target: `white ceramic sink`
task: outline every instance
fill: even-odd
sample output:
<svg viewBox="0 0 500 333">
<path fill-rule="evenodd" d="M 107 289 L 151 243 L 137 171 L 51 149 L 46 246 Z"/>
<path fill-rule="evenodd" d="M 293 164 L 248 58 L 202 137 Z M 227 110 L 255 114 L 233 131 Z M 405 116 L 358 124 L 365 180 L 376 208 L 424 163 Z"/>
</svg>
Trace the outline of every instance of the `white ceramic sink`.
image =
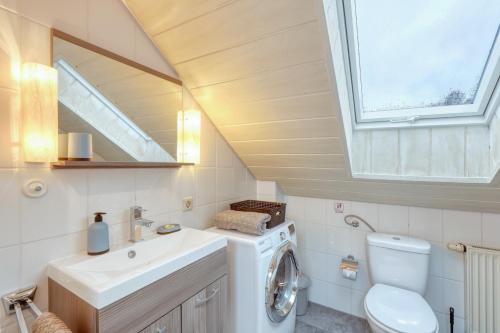
<svg viewBox="0 0 500 333">
<path fill-rule="evenodd" d="M 136 243 L 132 243 L 121 248 L 99 256 L 90 256 L 83 254 L 69 257 L 50 262 L 47 270 L 48 276 L 96 308 L 100 309 L 190 264 L 226 246 L 227 242 L 223 236 L 210 232 L 187 228 L 183 228 L 181 231 L 168 235 L 158 236 L 151 239 Z"/>
</svg>

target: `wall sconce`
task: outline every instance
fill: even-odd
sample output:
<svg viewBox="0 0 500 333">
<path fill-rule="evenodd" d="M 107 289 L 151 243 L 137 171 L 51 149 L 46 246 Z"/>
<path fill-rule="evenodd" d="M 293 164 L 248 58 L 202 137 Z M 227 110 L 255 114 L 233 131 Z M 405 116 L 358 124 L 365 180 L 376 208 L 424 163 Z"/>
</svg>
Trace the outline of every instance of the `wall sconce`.
<svg viewBox="0 0 500 333">
<path fill-rule="evenodd" d="M 200 164 L 200 145 L 201 123 L 201 115 L 200 111 L 194 110 L 190 110 L 186 111 L 178 111 L 178 129 L 177 134 L 178 138 L 177 149 L 177 158 L 178 162 Z"/>
<path fill-rule="evenodd" d="M 58 130 L 58 105 L 57 82 L 57 70 L 51 67 L 34 63 L 26 63 L 22 65 L 21 74 L 21 108 L 22 142 L 24 154 L 24 160 L 27 162 L 49 162 L 57 160 Z"/>
</svg>

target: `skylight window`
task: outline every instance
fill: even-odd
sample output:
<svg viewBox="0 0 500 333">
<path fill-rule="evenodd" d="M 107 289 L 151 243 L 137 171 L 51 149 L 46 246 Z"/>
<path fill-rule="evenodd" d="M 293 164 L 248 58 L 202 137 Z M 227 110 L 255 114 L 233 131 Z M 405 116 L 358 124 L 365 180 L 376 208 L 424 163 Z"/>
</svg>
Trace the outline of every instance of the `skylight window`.
<svg viewBox="0 0 500 333">
<path fill-rule="evenodd" d="M 500 70 L 499 60 L 500 56 L 499 28 L 500 24 L 500 2 L 488 0 L 375 0 L 343 0 L 345 19 L 346 41 L 355 117 L 357 123 L 383 122 L 390 123 L 410 123 L 430 118 L 440 121 L 452 118 L 470 116 L 484 118 L 487 107 L 498 82 Z"/>
</svg>

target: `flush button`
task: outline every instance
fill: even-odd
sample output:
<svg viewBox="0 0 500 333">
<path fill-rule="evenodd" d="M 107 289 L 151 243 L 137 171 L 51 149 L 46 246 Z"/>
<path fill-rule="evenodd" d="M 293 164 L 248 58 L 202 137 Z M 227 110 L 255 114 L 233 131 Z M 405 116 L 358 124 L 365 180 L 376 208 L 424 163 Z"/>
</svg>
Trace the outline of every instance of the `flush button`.
<svg viewBox="0 0 500 333">
<path fill-rule="evenodd" d="M 393 240 L 399 241 L 400 239 L 400 237 L 392 237 Z"/>
</svg>

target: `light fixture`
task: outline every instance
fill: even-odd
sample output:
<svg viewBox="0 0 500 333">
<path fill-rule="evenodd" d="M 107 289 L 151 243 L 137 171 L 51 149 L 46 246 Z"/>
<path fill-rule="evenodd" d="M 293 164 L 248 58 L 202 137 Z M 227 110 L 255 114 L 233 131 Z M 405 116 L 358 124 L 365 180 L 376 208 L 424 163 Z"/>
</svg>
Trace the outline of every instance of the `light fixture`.
<svg viewBox="0 0 500 333">
<path fill-rule="evenodd" d="M 200 145 L 201 123 L 201 115 L 200 111 L 194 110 L 190 110 L 186 111 L 178 111 L 178 133 L 177 156 L 178 162 L 200 164 Z"/>
<path fill-rule="evenodd" d="M 22 140 L 24 155 L 25 162 L 49 162 L 57 160 L 58 136 L 58 118 L 57 71 L 51 67 L 34 63 L 26 63 L 22 65 L 21 76 L 21 88 Z"/>
</svg>

